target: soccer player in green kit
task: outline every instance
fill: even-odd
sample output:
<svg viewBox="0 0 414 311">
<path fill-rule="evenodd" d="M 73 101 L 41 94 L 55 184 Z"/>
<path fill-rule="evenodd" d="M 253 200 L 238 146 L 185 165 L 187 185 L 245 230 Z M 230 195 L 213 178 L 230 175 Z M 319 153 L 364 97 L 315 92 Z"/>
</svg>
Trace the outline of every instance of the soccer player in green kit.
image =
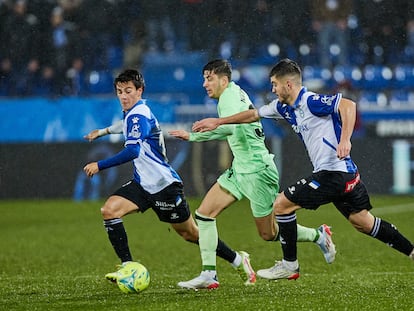
<svg viewBox="0 0 414 311">
<path fill-rule="evenodd" d="M 227 140 L 234 157 L 231 168 L 225 171 L 207 193 L 196 212 L 195 216 L 199 229 L 199 245 L 202 262 L 202 271 L 200 275 L 188 281 L 178 283 L 179 287 L 191 289 L 213 289 L 219 287 L 216 269 L 216 252 L 218 237 L 216 218 L 222 211 L 236 201 L 245 197 L 250 200 L 250 205 L 259 235 L 266 241 L 273 241 L 278 239 L 278 228 L 273 211 L 273 203 L 279 191 L 279 180 L 278 171 L 273 159 L 274 155 L 270 153 L 265 145 L 265 139 L 261 122 L 226 125 L 209 132 L 190 133 L 184 130 L 171 130 L 169 134 L 180 139 L 198 142 L 212 140 Z M 203 71 L 204 81 L 203 85 L 209 97 L 218 100 L 217 108 L 219 117 L 223 117 L 254 108 L 246 92 L 231 80 L 232 69 L 230 63 L 225 60 L 213 60 L 204 66 Z M 327 262 L 332 263 L 335 258 L 336 250 L 331 238 L 330 228 L 325 224 L 317 228 L 309 228 L 298 225 L 298 241 L 315 242 L 321 249 Z M 246 285 L 256 284 L 256 275 L 252 268 L 245 281 Z M 241 256 L 243 261 L 249 262 L 249 254 L 242 251 Z"/>
</svg>

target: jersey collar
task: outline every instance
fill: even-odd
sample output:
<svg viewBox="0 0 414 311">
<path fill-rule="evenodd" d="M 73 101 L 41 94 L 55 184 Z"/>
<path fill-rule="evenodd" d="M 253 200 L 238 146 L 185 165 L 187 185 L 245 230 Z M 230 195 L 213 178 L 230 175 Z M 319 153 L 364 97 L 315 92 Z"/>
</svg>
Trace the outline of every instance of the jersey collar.
<svg viewBox="0 0 414 311">
<path fill-rule="evenodd" d="M 295 102 L 293 106 L 294 109 L 298 108 L 302 97 L 303 95 L 307 90 L 307 88 L 306 87 L 302 87 Z"/>
<path fill-rule="evenodd" d="M 140 100 L 128 110 L 123 112 L 124 117 L 125 119 L 125 117 L 129 112 L 130 111 L 135 107 L 142 104 L 145 104 L 146 100 L 144 99 L 142 99 Z"/>
</svg>

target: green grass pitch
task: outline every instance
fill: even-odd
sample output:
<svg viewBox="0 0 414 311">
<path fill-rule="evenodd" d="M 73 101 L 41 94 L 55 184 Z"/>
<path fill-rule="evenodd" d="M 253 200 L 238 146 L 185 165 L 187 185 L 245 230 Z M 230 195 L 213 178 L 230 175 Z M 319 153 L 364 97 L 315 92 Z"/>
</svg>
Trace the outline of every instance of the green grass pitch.
<svg viewBox="0 0 414 311">
<path fill-rule="evenodd" d="M 218 268 L 220 288 L 212 291 L 191 291 L 178 288 L 176 283 L 196 276 L 200 271 L 201 262 L 197 246 L 183 241 L 167 224 L 160 223 L 153 212 L 126 216 L 125 223 L 133 256 L 147 267 L 151 274 L 151 283 L 149 288 L 140 294 L 124 294 L 115 286 L 104 279 L 105 273 L 113 271 L 118 261 L 107 239 L 100 215 L 101 202 L 74 202 L 67 200 L 41 200 L 37 201 L 0 201 L 0 310 L 220 310 L 414 310 L 414 262 L 378 241 L 356 232 L 332 205 L 323 206 L 317 211 L 300 210 L 297 214 L 299 223 L 307 226 L 316 227 L 323 223 L 331 224 L 338 253 L 336 261 L 331 265 L 326 264 L 317 246 L 312 243 L 301 243 L 297 246 L 302 276 L 296 281 L 271 281 L 259 279 L 254 287 L 245 287 L 228 262 L 218 259 Z M 276 259 L 281 259 L 280 243 L 263 241 L 258 237 L 247 201 L 241 201 L 227 209 L 218 218 L 219 236 L 236 250 L 244 250 L 250 253 L 253 267 L 257 269 L 270 267 Z M 414 241 L 414 198 L 409 196 L 373 196 L 372 201 L 375 207 L 373 213 L 395 224 L 410 240 Z M 200 201 L 196 199 L 189 199 L 193 212 Z"/>
</svg>

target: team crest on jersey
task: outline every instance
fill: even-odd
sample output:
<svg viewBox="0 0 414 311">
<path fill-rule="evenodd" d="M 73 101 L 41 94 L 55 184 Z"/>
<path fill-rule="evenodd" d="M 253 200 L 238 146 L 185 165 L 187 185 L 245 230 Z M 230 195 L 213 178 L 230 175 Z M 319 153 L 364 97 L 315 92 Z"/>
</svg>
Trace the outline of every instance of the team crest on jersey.
<svg viewBox="0 0 414 311">
<path fill-rule="evenodd" d="M 333 104 L 332 103 L 335 99 L 336 95 L 332 96 L 325 96 L 327 95 L 323 96 L 321 99 L 321 102 L 329 106 Z"/>
<path fill-rule="evenodd" d="M 141 135 L 140 131 L 139 130 L 139 126 L 138 124 L 134 124 L 132 127 L 130 132 L 128 136 L 134 138 L 138 139 Z"/>
</svg>

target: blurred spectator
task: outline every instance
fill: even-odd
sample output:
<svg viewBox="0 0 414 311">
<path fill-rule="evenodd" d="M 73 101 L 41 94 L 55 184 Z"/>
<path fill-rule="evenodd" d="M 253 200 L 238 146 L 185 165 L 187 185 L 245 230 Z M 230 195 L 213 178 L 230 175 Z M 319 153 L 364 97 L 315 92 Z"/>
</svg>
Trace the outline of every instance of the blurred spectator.
<svg viewBox="0 0 414 311">
<path fill-rule="evenodd" d="M 45 61 L 48 64 L 53 68 L 55 80 L 54 84 L 56 95 L 65 95 L 68 93 L 67 86 L 66 72 L 70 66 L 73 58 L 78 54 L 76 49 L 79 45 L 79 40 L 77 36 L 77 30 L 74 24 L 64 20 L 63 9 L 60 7 L 55 7 L 50 14 L 50 24 L 51 26 L 46 38 Z"/>
<path fill-rule="evenodd" d="M 128 10 L 123 8 L 121 1 L 103 0 L 83 0 L 77 10 L 77 16 L 74 18 L 79 29 L 82 42 L 81 46 L 83 47 L 82 54 L 85 64 L 86 70 L 108 70 L 108 49 L 110 45 L 122 45 L 123 40 L 121 28 L 127 26 L 123 24 L 123 14 L 128 15 Z M 122 7 L 123 11 L 120 11 Z"/>
<path fill-rule="evenodd" d="M 174 23 L 180 43 L 186 50 L 206 50 L 206 48 L 211 46 L 211 44 L 215 42 L 214 36 L 216 29 L 210 25 L 219 25 L 215 22 L 217 17 L 211 8 L 217 8 L 217 10 L 225 11 L 225 6 L 215 5 L 221 1 L 205 0 L 182 0 L 178 2 L 178 5 L 180 14 L 176 14 L 174 18 Z M 208 5 L 211 3 L 210 8 Z"/>
<path fill-rule="evenodd" d="M 20 74 L 24 71 L 30 60 L 34 59 L 38 59 L 39 55 L 38 37 L 39 33 L 37 26 L 38 19 L 32 14 L 27 14 L 27 2 L 24 0 L 17 0 L 14 4 L 11 12 L 5 16 L 1 31 L 0 38 L 3 47 L 7 47 L 6 49 L 2 49 L 3 57 L 10 59 L 13 70 L 16 74 Z"/>
<path fill-rule="evenodd" d="M 414 62 L 414 1 L 410 0 L 406 0 L 407 2 L 407 6 L 405 11 L 406 13 L 405 25 L 406 37 L 406 41 L 404 51 L 404 55 L 407 56 L 407 62 L 411 62 L 410 63 Z"/>
<path fill-rule="evenodd" d="M 347 65 L 349 61 L 349 52 L 348 50 L 349 42 L 348 17 L 353 13 L 353 0 L 311 0 L 311 18 L 313 29 L 317 36 L 319 62 L 322 67 L 330 68 L 334 65 Z"/>
<path fill-rule="evenodd" d="M 66 73 L 66 77 L 68 81 L 67 90 L 68 95 L 78 96 L 82 96 L 86 95 L 88 91 L 87 80 L 87 74 L 84 69 L 84 63 L 81 57 L 77 57 L 72 60 L 72 64 Z"/>
<path fill-rule="evenodd" d="M 20 96 L 32 96 L 37 95 L 41 74 L 39 61 L 36 59 L 32 59 L 28 64 L 26 68 L 22 73 L 22 74 L 16 82 L 17 94 Z"/>
<path fill-rule="evenodd" d="M 53 67 L 49 65 L 46 65 L 42 67 L 41 74 L 38 86 L 37 95 L 40 96 L 55 96 L 57 87 L 56 86 L 55 72 Z"/>
<path fill-rule="evenodd" d="M 232 17 L 227 14 L 225 16 L 231 24 L 232 32 L 235 36 L 235 44 L 234 57 L 246 60 L 255 55 L 256 50 L 259 50 L 268 43 L 273 30 L 271 26 L 272 19 L 276 17 L 271 15 L 272 7 L 277 1 L 265 0 L 250 0 L 246 1 L 232 1 Z"/>
<path fill-rule="evenodd" d="M 141 19 L 136 19 L 130 23 L 126 39 L 123 48 L 123 57 L 124 67 L 137 68 L 141 62 L 141 58 L 142 52 L 147 47 L 145 43 L 145 28 Z"/>
<path fill-rule="evenodd" d="M 12 64 L 10 59 L 8 58 L 3 58 L 0 62 L 0 96 L 5 96 L 16 95 L 15 85 L 17 80 L 14 74 Z"/>
<path fill-rule="evenodd" d="M 141 6 L 142 10 L 142 14 L 145 18 L 145 27 L 147 48 L 150 52 L 165 51 L 169 52 L 174 50 L 175 48 L 176 37 L 170 14 L 175 11 L 176 1 L 152 0 L 150 1 L 142 1 Z"/>
<path fill-rule="evenodd" d="M 405 26 L 404 16 L 406 16 L 406 9 L 405 5 L 406 0 L 366 0 L 362 1 L 357 1 L 357 14 L 361 30 L 363 35 L 362 39 L 365 45 L 366 63 L 375 64 L 382 64 L 395 61 L 395 58 L 404 45 L 405 39 Z"/>
<path fill-rule="evenodd" d="M 301 59 L 300 63 L 305 65 L 309 64 L 309 59 L 308 55 L 311 54 L 311 50 L 314 40 L 312 33 L 310 14 L 310 0 L 291 0 L 289 1 L 276 1 L 272 2 L 271 9 L 272 22 L 269 28 L 271 31 L 269 41 L 278 45 L 280 49 L 280 58 Z M 308 48 L 301 48 L 301 45 L 306 45 Z M 291 31 L 294 25 L 295 31 Z M 300 54 L 299 49 L 303 50 Z"/>
<path fill-rule="evenodd" d="M 236 42 L 235 37 L 233 21 L 237 19 L 234 15 L 233 6 L 233 0 L 220 0 L 200 1 L 182 0 L 184 16 L 184 22 L 193 25 L 188 35 L 190 49 L 203 51 L 208 53 L 210 59 L 218 57 L 227 59 L 231 57 Z M 202 32 L 202 36 L 198 35 Z M 209 14 L 202 13 L 209 12 Z M 243 5 L 245 2 L 241 2 Z"/>
</svg>

